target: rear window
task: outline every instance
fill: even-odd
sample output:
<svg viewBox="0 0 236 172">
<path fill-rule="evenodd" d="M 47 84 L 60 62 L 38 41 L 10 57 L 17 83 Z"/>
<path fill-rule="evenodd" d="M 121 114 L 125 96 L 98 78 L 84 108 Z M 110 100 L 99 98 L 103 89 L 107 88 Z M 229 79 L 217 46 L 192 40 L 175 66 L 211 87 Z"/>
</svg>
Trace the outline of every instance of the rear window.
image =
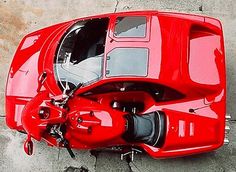
<svg viewBox="0 0 236 172">
<path fill-rule="evenodd" d="M 118 76 L 147 76 L 148 56 L 148 49 L 146 48 L 116 48 L 107 54 L 106 75 L 107 77 Z"/>
<path fill-rule="evenodd" d="M 142 16 L 131 16 L 129 17 L 117 17 L 116 22 L 114 36 L 117 37 L 145 37 L 146 33 L 146 17 Z"/>
</svg>

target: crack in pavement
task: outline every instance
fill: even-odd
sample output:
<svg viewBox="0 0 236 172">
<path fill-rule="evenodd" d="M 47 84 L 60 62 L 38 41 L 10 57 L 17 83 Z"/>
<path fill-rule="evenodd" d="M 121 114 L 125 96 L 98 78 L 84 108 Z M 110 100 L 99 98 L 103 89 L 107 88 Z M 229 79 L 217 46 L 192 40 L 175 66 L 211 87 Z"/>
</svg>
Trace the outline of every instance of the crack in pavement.
<svg viewBox="0 0 236 172">
<path fill-rule="evenodd" d="M 131 169 L 130 163 L 127 162 L 128 167 L 130 171 L 131 172 L 133 172 L 132 167 Z"/>
<path fill-rule="evenodd" d="M 114 9 L 114 13 L 116 13 L 118 7 L 119 1 L 120 0 L 116 0 L 116 4 Z"/>
<path fill-rule="evenodd" d="M 96 171 L 97 166 L 97 162 L 98 156 L 100 152 L 95 150 L 90 150 L 90 154 L 95 157 L 94 170 Z"/>
</svg>

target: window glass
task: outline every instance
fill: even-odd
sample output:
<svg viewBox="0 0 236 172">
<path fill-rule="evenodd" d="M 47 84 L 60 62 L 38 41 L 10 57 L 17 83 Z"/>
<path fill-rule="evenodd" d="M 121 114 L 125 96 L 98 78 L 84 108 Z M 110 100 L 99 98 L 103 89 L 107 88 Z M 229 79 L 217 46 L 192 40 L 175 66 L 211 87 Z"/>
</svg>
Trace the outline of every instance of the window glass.
<svg viewBox="0 0 236 172">
<path fill-rule="evenodd" d="M 145 37 L 146 29 L 146 17 L 142 16 L 132 16 L 130 17 L 118 17 L 116 21 L 114 36 L 115 34 L 115 37 Z"/>
<path fill-rule="evenodd" d="M 63 38 L 59 46 L 57 55 L 54 61 L 54 65 L 55 75 L 58 82 L 59 87 L 63 90 L 70 90 L 77 86 L 80 83 L 87 84 L 96 81 L 101 78 L 102 74 L 102 69 L 104 56 L 105 42 L 106 34 L 108 26 L 109 20 L 108 18 L 103 18 L 101 19 L 96 19 L 81 21 L 78 22 L 69 29 L 67 33 Z"/>
<path fill-rule="evenodd" d="M 116 48 L 107 54 L 107 58 L 106 75 L 107 77 L 116 76 L 145 76 L 147 75 L 148 57 L 148 49 L 146 48 Z"/>
</svg>

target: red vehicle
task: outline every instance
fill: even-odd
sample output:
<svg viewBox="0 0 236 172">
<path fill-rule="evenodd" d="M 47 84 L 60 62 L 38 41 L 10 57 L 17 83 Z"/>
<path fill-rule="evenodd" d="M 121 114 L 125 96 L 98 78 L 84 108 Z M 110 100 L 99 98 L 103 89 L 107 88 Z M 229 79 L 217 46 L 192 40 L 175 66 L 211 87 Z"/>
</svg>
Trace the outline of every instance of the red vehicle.
<svg viewBox="0 0 236 172">
<path fill-rule="evenodd" d="M 164 158 L 182 156 L 211 151 L 218 148 L 229 141 L 225 138 L 226 93 L 225 54 L 221 22 L 213 18 L 192 15 L 151 11 L 139 11 L 108 14 L 77 19 L 51 26 L 29 34 L 23 38 L 16 52 L 10 68 L 6 89 L 6 124 L 11 128 L 27 134 L 27 138 L 23 148 L 30 156 L 33 152 L 33 145 L 32 138 L 38 141 L 44 140 L 51 146 L 58 146 L 67 148 L 71 156 L 75 157 L 71 149 L 94 149 L 107 148 L 120 151 L 122 155 L 133 154 L 140 151 L 144 151 L 154 158 Z"/>
</svg>

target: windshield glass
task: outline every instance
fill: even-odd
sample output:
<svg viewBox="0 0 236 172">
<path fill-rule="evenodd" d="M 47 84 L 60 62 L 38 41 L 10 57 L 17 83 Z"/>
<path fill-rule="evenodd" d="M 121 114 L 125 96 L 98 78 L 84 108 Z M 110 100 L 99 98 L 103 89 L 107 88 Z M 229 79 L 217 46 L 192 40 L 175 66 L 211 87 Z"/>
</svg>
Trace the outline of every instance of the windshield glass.
<svg viewBox="0 0 236 172">
<path fill-rule="evenodd" d="M 54 61 L 55 76 L 59 86 L 63 90 L 70 90 L 76 87 L 79 83 L 88 84 L 92 82 L 96 81 L 100 79 L 102 75 L 102 69 L 104 56 L 105 40 L 108 26 L 109 18 L 103 18 L 101 19 L 95 19 L 82 21 L 78 22 L 71 27 L 67 33 L 63 38 L 59 46 L 57 55 Z"/>
</svg>

